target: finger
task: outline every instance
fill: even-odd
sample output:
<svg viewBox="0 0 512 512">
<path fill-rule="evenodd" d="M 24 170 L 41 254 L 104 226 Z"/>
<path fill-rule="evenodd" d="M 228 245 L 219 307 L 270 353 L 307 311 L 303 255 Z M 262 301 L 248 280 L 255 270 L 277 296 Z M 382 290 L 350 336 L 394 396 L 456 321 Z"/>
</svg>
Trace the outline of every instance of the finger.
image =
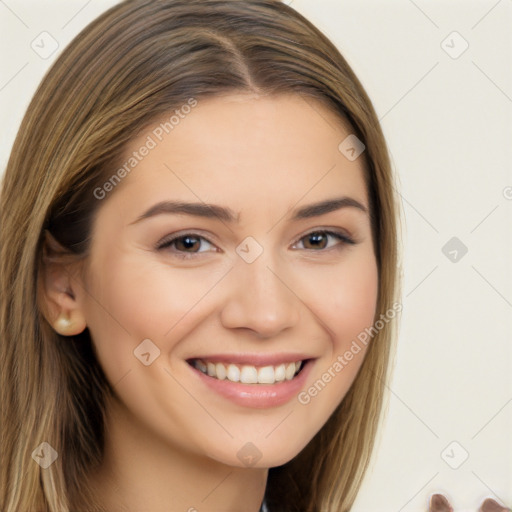
<svg viewBox="0 0 512 512">
<path fill-rule="evenodd" d="M 432 494 L 430 502 L 429 512 L 453 512 L 453 508 L 450 505 L 448 501 L 443 495 L 439 494 Z M 482 512 L 487 512 L 486 510 Z"/>
<path fill-rule="evenodd" d="M 503 506 L 502 506 L 494 500 L 489 498 L 488 497 L 483 503 L 481 507 L 481 512 L 510 512 L 510 509 Z"/>
</svg>

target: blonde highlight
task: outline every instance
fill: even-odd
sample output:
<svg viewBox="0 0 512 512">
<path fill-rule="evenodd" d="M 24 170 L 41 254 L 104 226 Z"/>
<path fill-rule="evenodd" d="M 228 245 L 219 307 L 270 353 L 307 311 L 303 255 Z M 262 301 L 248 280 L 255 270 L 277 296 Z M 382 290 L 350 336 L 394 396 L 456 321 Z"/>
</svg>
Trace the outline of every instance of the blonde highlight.
<svg viewBox="0 0 512 512">
<path fill-rule="evenodd" d="M 114 6 L 86 27 L 61 54 L 41 83 L 19 128 L 3 180 L 0 201 L 0 447 L 3 459 L 0 469 L 0 510 L 7 511 L 69 512 L 73 510 L 103 510 L 87 482 L 89 473 L 102 460 L 105 402 L 113 392 L 96 358 L 87 329 L 71 339 L 59 336 L 48 322 L 41 299 L 41 270 L 51 257 L 87 262 L 94 218 L 102 204 L 93 195 L 95 187 L 101 186 L 119 163 L 127 143 L 149 123 L 193 97 L 199 100 L 236 91 L 264 95 L 295 94 L 323 103 L 365 143 L 366 181 L 370 199 L 375 247 L 379 271 L 377 315 L 391 308 L 398 295 L 398 208 L 387 146 L 373 106 L 350 66 L 327 37 L 296 11 L 277 0 L 128 0 Z M 350 510 L 368 468 L 384 413 L 385 389 L 391 374 L 396 324 L 390 321 L 372 340 L 358 375 L 341 404 L 303 451 L 285 465 L 270 469 L 265 497 L 271 511 L 342 512 Z M 45 470 L 33 461 L 32 452 L 45 441 L 59 453 L 56 461 Z M 45 253 L 52 241 L 63 250 Z"/>
</svg>

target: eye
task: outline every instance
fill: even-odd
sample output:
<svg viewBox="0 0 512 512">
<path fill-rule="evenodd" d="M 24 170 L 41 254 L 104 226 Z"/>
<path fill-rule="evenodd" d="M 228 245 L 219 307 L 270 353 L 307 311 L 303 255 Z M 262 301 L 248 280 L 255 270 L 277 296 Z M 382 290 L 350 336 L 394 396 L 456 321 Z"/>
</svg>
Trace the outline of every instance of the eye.
<svg viewBox="0 0 512 512">
<path fill-rule="evenodd" d="M 199 234 L 191 233 L 186 233 L 186 234 L 173 237 L 169 239 L 164 239 L 157 247 L 158 250 L 163 250 L 174 246 L 176 250 L 172 251 L 177 257 L 185 259 L 188 258 L 193 257 L 194 254 L 209 251 L 200 251 L 199 249 L 202 241 L 213 246 L 208 240 Z"/>
<path fill-rule="evenodd" d="M 328 246 L 329 237 L 336 240 L 340 243 L 334 245 L 334 248 L 341 248 L 346 244 L 350 244 L 352 245 L 356 243 L 355 241 L 346 235 L 344 233 L 330 230 L 316 230 L 318 231 L 313 231 L 302 237 L 300 240 L 307 240 L 307 244 L 311 247 L 303 247 L 307 250 L 324 249 L 331 249 L 333 246 Z M 315 252 L 321 252 L 320 250 Z"/>
<path fill-rule="evenodd" d="M 156 250 L 167 250 L 173 248 L 172 252 L 177 258 L 188 259 L 193 258 L 195 254 L 209 252 L 209 249 L 203 250 L 199 250 L 205 243 L 213 247 L 212 243 L 202 236 L 196 233 L 187 233 L 185 234 L 171 237 L 165 239 L 157 245 Z M 344 233 L 330 230 L 318 230 L 313 231 L 302 237 L 299 241 L 306 240 L 305 249 L 309 251 L 320 252 L 326 250 L 342 248 L 346 244 L 353 244 L 357 243 Z M 339 241 L 329 247 L 329 239 Z"/>
</svg>

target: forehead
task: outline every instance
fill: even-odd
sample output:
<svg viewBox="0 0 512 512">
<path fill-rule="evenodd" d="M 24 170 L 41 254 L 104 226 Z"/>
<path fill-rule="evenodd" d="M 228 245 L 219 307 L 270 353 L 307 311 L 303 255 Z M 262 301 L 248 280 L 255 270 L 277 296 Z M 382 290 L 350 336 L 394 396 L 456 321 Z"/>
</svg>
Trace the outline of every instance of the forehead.
<svg viewBox="0 0 512 512">
<path fill-rule="evenodd" d="M 134 167 L 123 180 L 122 187 L 129 193 L 137 195 L 138 201 L 162 200 L 185 195 L 190 200 L 208 199 L 214 202 L 228 202 L 234 210 L 243 211 L 248 202 L 259 203 L 261 207 L 270 208 L 277 203 L 296 202 L 306 195 L 310 201 L 340 194 L 355 195 L 361 202 L 366 200 L 363 157 L 350 161 L 340 149 L 340 145 L 352 132 L 350 125 L 318 101 L 297 94 L 276 96 L 232 95 L 197 100 L 195 107 L 170 112 L 156 119 L 128 144 L 124 157 L 124 163 L 134 159 Z"/>
</svg>

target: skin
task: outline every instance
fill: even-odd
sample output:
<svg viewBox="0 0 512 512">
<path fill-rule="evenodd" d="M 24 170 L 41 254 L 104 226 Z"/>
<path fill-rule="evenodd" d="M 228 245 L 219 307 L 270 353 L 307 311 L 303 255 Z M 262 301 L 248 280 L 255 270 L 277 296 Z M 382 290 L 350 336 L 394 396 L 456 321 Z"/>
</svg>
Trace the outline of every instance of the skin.
<svg viewBox="0 0 512 512">
<path fill-rule="evenodd" d="M 429 508 L 429 512 L 454 512 L 453 508 L 445 496 L 439 494 L 435 494 L 431 496 Z M 497 502 L 490 498 L 486 498 L 479 509 L 479 512 L 510 512 L 510 509 L 501 505 Z"/>
<path fill-rule="evenodd" d="M 368 209 L 362 157 L 350 162 L 337 148 L 352 130 L 322 105 L 297 95 L 270 97 L 235 94 L 203 100 L 101 202 L 93 228 L 91 255 L 84 273 L 55 265 L 46 281 L 46 295 L 53 326 L 61 313 L 73 322 L 62 334 L 73 335 L 89 328 L 99 361 L 116 393 L 116 400 L 108 404 L 105 461 L 91 477 L 108 510 L 257 512 L 262 502 L 269 467 L 283 464 L 295 457 L 320 429 L 344 397 L 357 374 L 369 345 L 364 345 L 348 364 L 306 406 L 295 397 L 284 405 L 256 409 L 235 404 L 199 382 L 186 360 L 199 354 L 303 352 L 315 360 L 304 389 L 311 387 L 349 348 L 359 333 L 372 325 L 376 310 L 378 275 L 368 212 L 350 206 L 312 218 L 290 222 L 292 209 L 340 196 L 352 197 Z M 161 214 L 139 222 L 133 222 L 154 203 L 168 199 L 222 205 L 239 213 L 239 224 L 185 215 Z M 134 355 L 133 350 L 148 337 L 160 349 L 160 356 L 146 367 Z M 250 235 L 265 249 L 250 265 L 236 253 L 237 246 Z M 154 246 L 173 233 L 202 235 L 191 250 L 179 243 L 159 251 Z M 341 231 L 357 242 L 352 246 L 329 236 L 315 245 L 307 235 L 328 228 Z M 257 463 L 249 467 L 236 454 L 249 441 L 262 453 Z M 143 145 L 159 119 L 126 147 L 126 158 Z M 193 256 L 184 260 L 176 256 L 181 251 Z"/>
</svg>

